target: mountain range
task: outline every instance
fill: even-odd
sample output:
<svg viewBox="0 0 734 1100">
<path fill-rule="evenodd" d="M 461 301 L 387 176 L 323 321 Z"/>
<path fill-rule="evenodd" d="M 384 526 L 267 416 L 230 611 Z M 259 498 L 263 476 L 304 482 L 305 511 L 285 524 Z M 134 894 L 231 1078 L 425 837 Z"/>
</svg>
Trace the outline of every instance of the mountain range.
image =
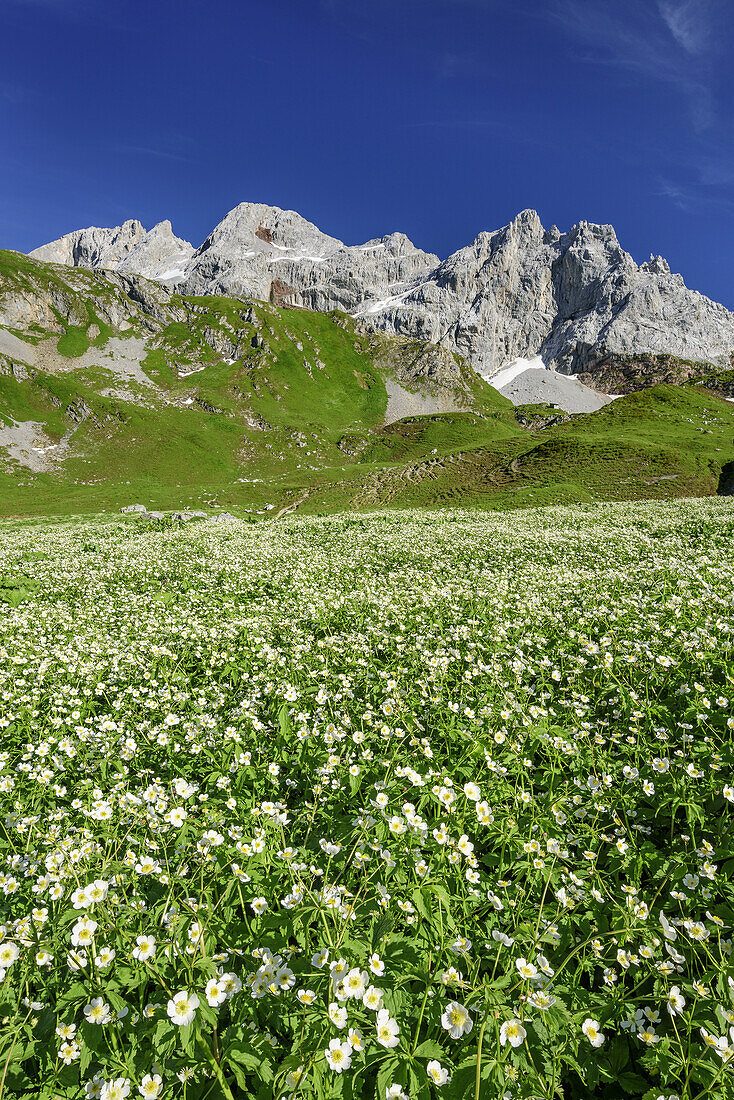
<svg viewBox="0 0 734 1100">
<path fill-rule="evenodd" d="M 394 233 L 351 247 L 328 235 L 297 213 L 262 204 L 242 203 L 229 212 L 198 248 L 175 236 L 170 221 L 163 221 L 147 232 L 138 220 L 110 229 L 83 228 L 33 250 L 30 257 L 63 265 L 136 274 L 168 285 L 183 295 L 222 295 L 260 299 L 281 306 L 297 306 L 322 312 L 339 309 L 377 330 L 433 343 L 464 357 L 485 379 L 512 364 L 542 366 L 577 376 L 598 390 L 608 392 L 636 388 L 636 374 L 648 382 L 666 380 L 665 365 L 650 360 L 667 356 L 692 363 L 730 367 L 734 350 L 734 313 L 692 289 L 658 256 L 638 265 L 619 243 L 613 227 L 582 221 L 563 234 L 555 225 L 545 230 L 536 211 L 524 210 L 507 226 L 481 234 L 445 260 L 417 248 L 404 234 Z"/>
<path fill-rule="evenodd" d="M 284 511 L 338 511 L 379 507 L 456 505 L 503 508 L 542 504 L 731 493 L 734 482 L 734 315 L 685 286 L 660 257 L 638 266 L 620 247 L 612 228 L 581 223 L 567 233 L 545 229 L 531 210 L 441 262 L 397 233 L 349 247 L 287 210 L 245 203 L 231 212 L 198 249 L 176 236 L 167 221 L 148 231 L 134 220 L 114 229 L 81 229 L 27 255 L 0 249 L 0 514 L 86 513 L 143 504 L 157 510 L 230 508 L 276 518 Z"/>
</svg>

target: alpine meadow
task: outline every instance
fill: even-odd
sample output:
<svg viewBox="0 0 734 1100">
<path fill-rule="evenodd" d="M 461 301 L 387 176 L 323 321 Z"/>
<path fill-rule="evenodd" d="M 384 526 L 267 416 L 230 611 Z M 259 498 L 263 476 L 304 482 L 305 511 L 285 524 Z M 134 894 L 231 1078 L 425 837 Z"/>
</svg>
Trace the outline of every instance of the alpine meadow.
<svg viewBox="0 0 734 1100">
<path fill-rule="evenodd" d="M 734 299 L 732 293 L 734 31 L 729 0 L 131 0 L 5 0 L 0 5 L 0 891 L 0 1100 L 734 1100 Z"/>
</svg>

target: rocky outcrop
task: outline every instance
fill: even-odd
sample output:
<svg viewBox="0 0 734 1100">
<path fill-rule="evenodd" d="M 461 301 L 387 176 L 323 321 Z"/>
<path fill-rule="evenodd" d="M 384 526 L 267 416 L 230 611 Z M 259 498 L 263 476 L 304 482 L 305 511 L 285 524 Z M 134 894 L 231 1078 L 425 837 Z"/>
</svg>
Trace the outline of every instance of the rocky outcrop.
<svg viewBox="0 0 734 1100">
<path fill-rule="evenodd" d="M 371 311 L 370 322 L 386 331 L 406 333 L 442 344 L 464 355 L 484 377 L 514 358 L 540 356 L 546 365 L 568 374 L 586 370 L 590 362 L 609 355 L 669 353 L 679 358 L 724 363 L 734 348 L 734 314 L 700 294 L 686 288 L 680 275 L 674 275 L 659 257 L 639 266 L 620 246 L 612 227 L 582 222 L 567 233 L 544 229 L 535 211 L 523 211 L 507 228 L 479 235 L 473 243 L 444 261 L 423 285 L 394 301 Z"/>
<path fill-rule="evenodd" d="M 580 380 L 599 391 L 617 395 L 630 393 L 646 387 L 662 384 L 680 384 L 700 382 L 712 388 L 717 388 L 711 384 L 719 378 L 719 372 L 712 372 L 711 363 L 684 360 L 668 354 L 613 355 L 590 356 L 584 371 L 579 374 Z"/>
<path fill-rule="evenodd" d="M 734 462 L 729 462 L 724 465 L 721 470 L 717 491 L 719 495 L 734 496 Z"/>
<path fill-rule="evenodd" d="M 174 235 L 170 221 L 162 221 L 147 232 L 138 220 L 128 220 L 121 226 L 110 229 L 92 227 L 75 231 L 32 251 L 29 255 L 41 261 L 91 269 L 96 268 L 133 273 L 164 282 L 172 282 L 182 277 L 186 266 L 194 251 L 193 246 Z"/>
<path fill-rule="evenodd" d="M 522 211 L 507 227 L 479 234 L 473 242 L 443 261 L 415 247 L 403 234 L 394 233 L 359 246 L 346 246 L 297 214 L 261 204 L 243 203 L 230 212 L 197 250 L 175 237 L 167 221 L 147 233 L 138 222 L 128 222 L 114 230 L 82 230 L 35 251 L 32 255 L 72 265 L 133 271 L 174 285 L 187 294 L 224 294 L 325 311 L 343 309 L 375 329 L 433 343 L 463 356 L 485 377 L 517 358 L 536 358 L 562 373 L 594 375 L 594 365 L 608 357 L 669 355 L 679 359 L 726 366 L 734 346 L 734 313 L 687 287 L 661 256 L 639 265 L 623 250 L 612 227 L 581 222 L 567 232 L 544 228 L 534 210 Z"/>
<path fill-rule="evenodd" d="M 387 295 L 403 292 L 438 265 L 438 257 L 420 251 L 402 234 L 396 233 L 360 246 L 349 247 L 322 232 L 295 212 L 259 204 L 243 203 L 230 212 L 194 254 L 178 290 L 191 294 L 221 294 L 267 300 L 279 305 L 296 305 L 320 311 L 339 309 L 350 313 Z"/>
</svg>

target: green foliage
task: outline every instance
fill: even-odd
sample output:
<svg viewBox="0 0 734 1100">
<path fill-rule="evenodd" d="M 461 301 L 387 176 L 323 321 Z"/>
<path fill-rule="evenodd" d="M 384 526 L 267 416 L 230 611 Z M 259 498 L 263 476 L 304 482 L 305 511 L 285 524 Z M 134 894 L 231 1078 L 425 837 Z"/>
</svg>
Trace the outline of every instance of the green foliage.
<svg viewBox="0 0 734 1100">
<path fill-rule="evenodd" d="M 476 1097 L 731 1100 L 732 845 L 734 508 L 723 500 L 535 510 L 503 516 L 458 511 L 287 519 L 277 525 L 4 521 L 0 543 L 0 690 L 5 705 L 0 773 L 0 885 L 5 899 L 1 940 L 0 1073 L 2 1097 L 75 1098 L 89 1091 L 160 1094 L 192 1100 L 270 1098 Z"/>
<path fill-rule="evenodd" d="M 9 428 L 32 421 L 41 457 L 8 448 L 0 473 L 0 510 L 4 515 L 65 514 L 113 511 L 137 498 L 158 510 L 200 506 L 208 500 L 263 516 L 296 506 L 300 512 L 322 513 L 390 507 L 471 507 L 494 509 L 626 499 L 679 498 L 716 493 L 722 467 L 733 458 L 734 406 L 715 394 L 694 386 L 657 386 L 617 400 L 596 413 L 560 418 L 545 406 L 524 406 L 519 413 L 458 358 L 444 360 L 440 386 L 420 374 L 435 350 L 421 342 L 367 331 L 346 314 L 279 308 L 270 303 L 221 297 L 162 298 L 145 314 L 102 274 L 38 263 L 14 253 L 0 252 L 1 289 L 44 303 L 54 319 L 46 331 L 37 324 L 18 336 L 45 345 L 27 379 L 0 374 L 0 423 Z M 445 409 L 447 399 L 461 411 L 407 417 L 387 425 L 388 387 L 397 381 L 405 392 Z M 116 367 L 110 356 L 110 338 L 145 339 L 141 376 Z M 116 333 L 100 318 L 119 315 L 124 328 Z M 92 414 L 81 418 L 77 411 L 82 403 Z M 61 354 L 52 363 L 48 345 Z"/>
</svg>

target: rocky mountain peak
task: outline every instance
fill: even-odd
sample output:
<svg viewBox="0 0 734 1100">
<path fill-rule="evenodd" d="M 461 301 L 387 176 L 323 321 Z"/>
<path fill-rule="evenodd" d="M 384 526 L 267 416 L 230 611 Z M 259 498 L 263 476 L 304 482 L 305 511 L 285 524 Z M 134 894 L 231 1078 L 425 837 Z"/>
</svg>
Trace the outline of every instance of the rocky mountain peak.
<svg viewBox="0 0 734 1100">
<path fill-rule="evenodd" d="M 190 294 L 219 294 L 260 299 L 317 310 L 340 309 L 383 331 L 430 341 L 464 356 L 485 376 L 520 358 L 542 358 L 546 365 L 567 373 L 581 372 L 603 355 L 668 354 L 700 362 L 727 363 L 734 348 L 734 314 L 687 287 L 660 256 L 638 266 L 620 244 L 613 226 L 581 221 L 563 233 L 555 225 L 545 230 L 535 209 L 522 210 L 506 227 L 479 233 L 473 242 L 442 261 L 417 247 L 399 231 L 351 247 L 328 235 L 295 211 L 244 201 L 227 214 L 198 249 L 175 236 L 168 220 L 148 231 L 136 220 L 115 228 L 79 230 L 32 252 L 34 257 L 74 266 L 105 268 L 144 275 Z"/>
<path fill-rule="evenodd" d="M 321 260 L 344 246 L 342 242 L 321 232 L 317 227 L 296 212 L 256 203 L 241 203 L 226 215 L 196 253 L 200 254 L 216 246 L 225 246 L 228 252 L 241 247 L 243 253 L 260 252 L 290 251 L 296 254 L 313 255 Z"/>
</svg>

